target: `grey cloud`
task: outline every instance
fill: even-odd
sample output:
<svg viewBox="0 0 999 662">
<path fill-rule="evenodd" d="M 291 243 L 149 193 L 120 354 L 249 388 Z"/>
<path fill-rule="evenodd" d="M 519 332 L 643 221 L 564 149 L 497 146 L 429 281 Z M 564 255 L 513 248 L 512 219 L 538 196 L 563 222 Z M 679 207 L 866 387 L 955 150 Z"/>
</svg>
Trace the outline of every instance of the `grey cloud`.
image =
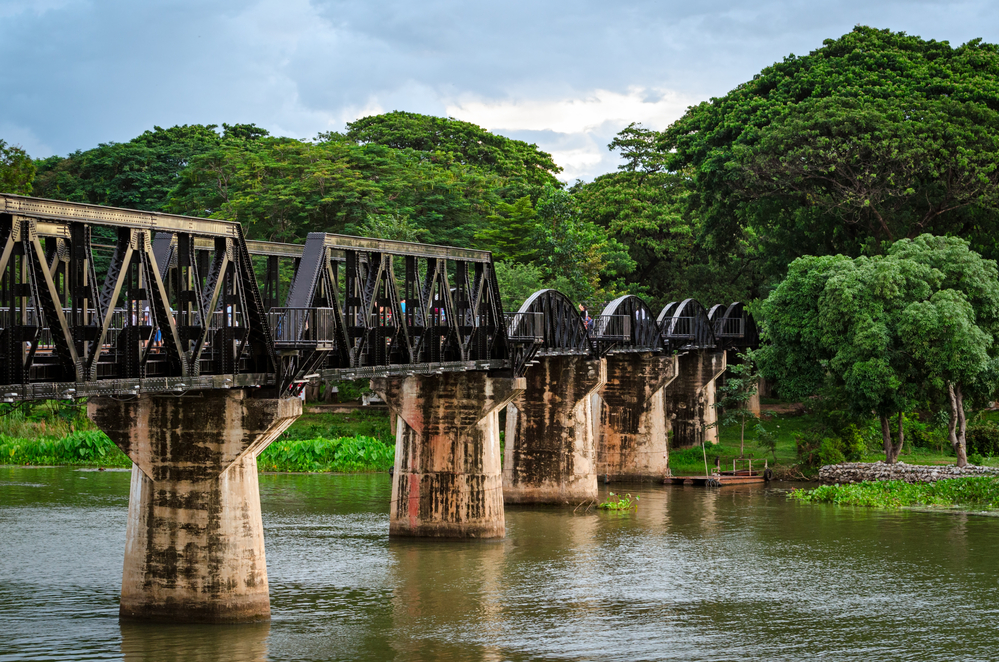
<svg viewBox="0 0 999 662">
<path fill-rule="evenodd" d="M 572 98 L 601 88 L 621 93 L 630 87 L 670 89 L 698 98 L 721 95 L 788 53 L 806 54 L 861 22 L 961 44 L 974 37 L 997 42 L 999 21 L 984 0 L 816 3 L 812 0 L 774 0 L 749 3 L 732 0 L 634 0 L 610 3 L 594 0 L 541 2 L 522 0 L 474 3 L 453 0 L 368 2 L 332 0 L 148 0 L 47 0 L 44 4 L 21 2 L 0 4 L 6 34 L 0 45 L 1 132 L 60 154 L 111 140 L 127 140 L 155 124 L 253 122 L 290 136 L 309 137 L 322 130 L 337 129 L 363 109 L 373 107 L 442 114 L 449 103 L 468 96 L 484 99 Z M 583 135 L 539 133 L 537 142 L 551 151 L 598 144 L 603 153 L 587 177 L 613 169 L 615 160 L 603 147 L 615 131 L 602 127 Z"/>
</svg>

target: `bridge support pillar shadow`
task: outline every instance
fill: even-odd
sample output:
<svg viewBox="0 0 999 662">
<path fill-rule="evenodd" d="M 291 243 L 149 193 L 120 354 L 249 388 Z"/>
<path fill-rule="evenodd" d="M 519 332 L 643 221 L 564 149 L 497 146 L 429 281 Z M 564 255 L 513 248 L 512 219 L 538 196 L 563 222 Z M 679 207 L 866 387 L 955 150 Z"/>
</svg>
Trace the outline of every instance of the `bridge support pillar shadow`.
<svg viewBox="0 0 999 662">
<path fill-rule="evenodd" d="M 390 536 L 454 538 L 500 538 L 506 536 L 499 442 L 499 410 L 525 389 L 525 379 L 492 377 L 481 371 L 400 377 L 380 377 L 371 379 L 371 388 L 380 395 L 396 415 L 396 454 L 390 513 Z"/>
<path fill-rule="evenodd" d="M 668 474 L 668 446 L 662 396 L 663 388 L 672 382 L 677 373 L 677 357 L 646 353 L 614 353 L 607 355 L 607 382 L 598 390 L 600 411 L 597 456 L 597 474 L 610 481 L 661 480 Z"/>
<path fill-rule="evenodd" d="M 694 350 L 678 356 L 679 364 L 677 378 L 664 389 L 665 418 L 670 429 L 672 448 L 684 448 L 700 444 L 702 440 L 709 443 L 718 443 L 718 429 L 714 424 L 717 420 L 715 380 L 723 374 L 727 367 L 725 350 Z"/>
<path fill-rule="evenodd" d="M 120 617 L 177 622 L 240 622 L 262 620 L 271 616 L 257 475 L 257 455 L 301 414 L 301 401 L 296 398 L 253 398 L 245 390 L 205 391 L 197 397 L 143 396 L 125 401 L 104 397 L 91 398 L 88 403 L 89 416 L 133 462 L 120 609 Z"/>
<path fill-rule="evenodd" d="M 541 357 L 527 370 L 525 391 L 514 399 L 507 407 L 505 456 L 503 474 L 503 495 L 506 503 L 573 504 L 596 501 L 597 483 L 590 395 L 603 385 L 608 377 L 606 360 L 572 355 Z"/>
</svg>

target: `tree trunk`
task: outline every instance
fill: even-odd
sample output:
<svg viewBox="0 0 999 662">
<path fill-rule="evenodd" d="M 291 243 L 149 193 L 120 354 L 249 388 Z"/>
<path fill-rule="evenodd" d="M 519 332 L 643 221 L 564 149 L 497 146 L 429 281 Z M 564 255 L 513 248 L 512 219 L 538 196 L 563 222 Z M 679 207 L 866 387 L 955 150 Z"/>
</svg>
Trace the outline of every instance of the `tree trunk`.
<svg viewBox="0 0 999 662">
<path fill-rule="evenodd" d="M 892 463 L 895 463 L 901 452 L 904 442 L 903 412 L 899 411 L 898 416 L 898 442 L 893 451 L 893 456 Z"/>
<path fill-rule="evenodd" d="M 889 464 L 893 463 L 894 459 L 892 454 L 893 448 L 892 437 L 890 427 L 890 423 L 887 415 L 882 414 L 878 416 L 880 418 L 885 456 L 885 462 Z"/>
<path fill-rule="evenodd" d="M 965 434 L 966 428 L 963 409 L 963 398 L 961 394 L 960 386 L 956 386 L 952 383 L 948 383 L 948 392 L 951 410 L 951 415 L 948 423 L 949 439 L 957 458 L 957 467 L 963 467 L 967 465 Z"/>
<path fill-rule="evenodd" d="M 962 467 L 967 465 L 966 434 L 967 425 L 963 403 L 963 396 L 960 384 L 955 386 L 957 404 L 958 424 L 958 432 L 957 437 L 958 441 L 957 466 Z"/>
</svg>

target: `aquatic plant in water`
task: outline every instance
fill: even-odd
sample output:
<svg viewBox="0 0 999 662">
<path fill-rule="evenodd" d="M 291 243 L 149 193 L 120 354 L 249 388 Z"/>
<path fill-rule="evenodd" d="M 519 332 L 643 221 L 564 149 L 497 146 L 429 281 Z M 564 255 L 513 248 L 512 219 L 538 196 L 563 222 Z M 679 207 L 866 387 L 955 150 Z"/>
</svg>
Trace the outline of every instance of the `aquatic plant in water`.
<svg viewBox="0 0 999 662">
<path fill-rule="evenodd" d="M 601 509 L 621 511 L 629 510 L 633 508 L 637 509 L 638 502 L 641 498 L 638 496 L 632 497 L 631 493 L 624 495 L 616 495 L 613 493 L 609 493 L 609 498 L 596 506 Z"/>
</svg>

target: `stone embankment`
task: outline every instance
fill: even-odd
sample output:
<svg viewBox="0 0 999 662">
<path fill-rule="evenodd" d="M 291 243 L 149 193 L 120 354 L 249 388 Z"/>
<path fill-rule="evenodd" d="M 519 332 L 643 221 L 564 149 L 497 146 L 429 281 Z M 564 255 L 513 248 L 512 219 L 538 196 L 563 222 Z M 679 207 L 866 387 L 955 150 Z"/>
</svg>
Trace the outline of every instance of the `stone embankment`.
<svg viewBox="0 0 999 662">
<path fill-rule="evenodd" d="M 999 476 L 999 468 L 976 466 L 969 465 L 963 468 L 952 466 L 910 465 L 904 463 L 888 464 L 881 462 L 874 463 L 845 463 L 823 466 L 819 473 L 819 480 L 826 484 L 842 484 L 866 481 L 899 480 L 909 483 L 934 482 L 939 480 L 971 476 L 992 475 Z"/>
</svg>

